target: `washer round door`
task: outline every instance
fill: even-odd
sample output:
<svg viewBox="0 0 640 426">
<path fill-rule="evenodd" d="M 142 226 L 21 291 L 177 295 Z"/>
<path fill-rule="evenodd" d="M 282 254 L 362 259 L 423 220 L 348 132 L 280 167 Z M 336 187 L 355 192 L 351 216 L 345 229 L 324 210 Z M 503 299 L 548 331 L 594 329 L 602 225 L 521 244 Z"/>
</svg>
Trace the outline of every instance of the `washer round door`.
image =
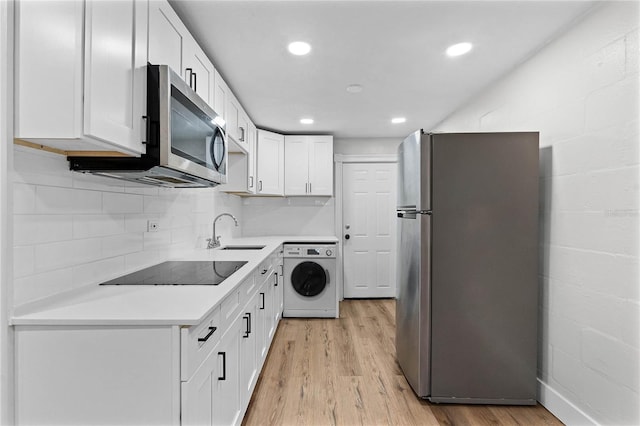
<svg viewBox="0 0 640 426">
<path fill-rule="evenodd" d="M 327 285 L 327 277 L 324 268 L 315 262 L 305 261 L 297 265 L 293 270 L 291 274 L 291 283 L 296 292 L 301 295 L 307 297 L 312 297 L 321 293 Z"/>
</svg>

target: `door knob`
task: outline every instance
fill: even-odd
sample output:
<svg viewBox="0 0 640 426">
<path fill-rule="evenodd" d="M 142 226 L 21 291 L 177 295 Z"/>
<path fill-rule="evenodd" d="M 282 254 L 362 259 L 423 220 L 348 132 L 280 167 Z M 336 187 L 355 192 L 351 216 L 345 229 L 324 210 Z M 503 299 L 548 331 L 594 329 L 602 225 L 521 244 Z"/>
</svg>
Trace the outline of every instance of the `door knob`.
<svg viewBox="0 0 640 426">
<path fill-rule="evenodd" d="M 344 238 L 347 240 L 350 239 L 350 235 L 348 234 L 346 234 Z"/>
</svg>

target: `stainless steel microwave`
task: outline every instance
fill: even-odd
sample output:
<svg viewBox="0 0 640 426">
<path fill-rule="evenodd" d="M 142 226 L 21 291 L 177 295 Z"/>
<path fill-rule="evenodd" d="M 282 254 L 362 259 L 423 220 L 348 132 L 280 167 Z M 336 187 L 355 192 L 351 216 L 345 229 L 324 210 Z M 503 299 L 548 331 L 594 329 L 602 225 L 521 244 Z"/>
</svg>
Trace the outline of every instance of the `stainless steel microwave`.
<svg viewBox="0 0 640 426">
<path fill-rule="evenodd" d="M 148 65 L 147 80 L 147 132 L 146 153 L 138 157 L 68 157 L 71 170 L 153 185 L 169 187 L 210 187 L 227 182 L 227 155 L 228 151 L 224 120 L 183 81 L 181 77 L 165 65 Z"/>
</svg>

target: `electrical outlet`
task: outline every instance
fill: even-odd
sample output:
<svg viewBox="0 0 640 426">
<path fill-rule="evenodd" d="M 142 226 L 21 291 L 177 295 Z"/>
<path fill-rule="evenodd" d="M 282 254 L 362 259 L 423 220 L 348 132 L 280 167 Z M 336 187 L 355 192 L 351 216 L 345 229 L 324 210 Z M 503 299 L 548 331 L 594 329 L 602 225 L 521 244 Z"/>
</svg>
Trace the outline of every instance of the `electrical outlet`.
<svg viewBox="0 0 640 426">
<path fill-rule="evenodd" d="M 147 232 L 157 232 L 159 229 L 159 222 L 150 220 L 147 223 Z"/>
</svg>

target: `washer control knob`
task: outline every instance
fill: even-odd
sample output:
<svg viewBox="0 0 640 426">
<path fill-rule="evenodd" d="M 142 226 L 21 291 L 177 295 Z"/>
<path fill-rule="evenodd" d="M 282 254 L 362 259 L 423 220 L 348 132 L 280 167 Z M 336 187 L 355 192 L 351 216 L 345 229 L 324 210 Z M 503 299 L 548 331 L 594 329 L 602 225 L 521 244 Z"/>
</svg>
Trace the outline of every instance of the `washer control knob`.
<svg viewBox="0 0 640 426">
<path fill-rule="evenodd" d="M 328 256 L 331 256 L 332 254 L 332 250 L 328 249 L 327 249 L 325 253 L 327 257 Z"/>
</svg>

